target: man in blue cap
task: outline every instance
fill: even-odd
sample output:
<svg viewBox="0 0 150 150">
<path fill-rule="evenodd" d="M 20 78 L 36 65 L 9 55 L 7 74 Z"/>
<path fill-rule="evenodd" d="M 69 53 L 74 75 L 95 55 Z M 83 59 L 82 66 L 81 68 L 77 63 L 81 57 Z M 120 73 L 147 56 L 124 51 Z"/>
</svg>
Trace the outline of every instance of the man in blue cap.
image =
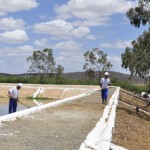
<svg viewBox="0 0 150 150">
<path fill-rule="evenodd" d="M 12 88 L 8 90 L 8 95 L 10 99 L 9 100 L 9 114 L 15 112 L 16 112 L 17 106 L 17 102 L 19 101 L 18 96 L 20 88 L 21 90 L 22 84 L 23 83 L 19 83 L 16 87 L 12 87 Z"/>
</svg>

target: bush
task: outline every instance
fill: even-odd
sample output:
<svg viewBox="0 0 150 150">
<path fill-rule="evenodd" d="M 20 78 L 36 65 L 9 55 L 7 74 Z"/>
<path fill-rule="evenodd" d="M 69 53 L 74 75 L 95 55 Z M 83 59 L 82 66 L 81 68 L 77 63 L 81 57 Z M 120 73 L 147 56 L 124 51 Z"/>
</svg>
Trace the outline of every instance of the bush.
<svg viewBox="0 0 150 150">
<path fill-rule="evenodd" d="M 139 94 L 144 91 L 147 92 L 148 92 L 148 87 L 146 86 L 139 86 L 129 82 L 122 82 L 116 81 L 118 82 L 116 82 L 112 84 L 116 86 L 120 86 L 120 87 L 135 93 Z"/>
</svg>

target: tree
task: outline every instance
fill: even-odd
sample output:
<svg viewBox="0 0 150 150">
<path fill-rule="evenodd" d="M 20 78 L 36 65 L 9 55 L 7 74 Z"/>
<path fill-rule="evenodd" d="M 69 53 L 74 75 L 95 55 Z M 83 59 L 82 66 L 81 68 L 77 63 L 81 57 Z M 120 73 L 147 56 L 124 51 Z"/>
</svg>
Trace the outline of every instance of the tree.
<svg viewBox="0 0 150 150">
<path fill-rule="evenodd" d="M 148 79 L 149 79 L 150 71 L 150 28 L 148 31 L 144 31 L 143 35 L 139 36 L 137 40 L 132 42 L 132 46 L 131 47 L 127 47 L 124 54 L 122 54 L 122 67 L 129 70 L 131 72 L 131 76 L 136 75 L 138 75 L 143 78 Z M 148 84 L 150 85 L 149 81 Z"/>
<path fill-rule="evenodd" d="M 91 80 L 94 76 L 94 72 L 97 71 L 98 71 L 99 75 L 99 79 L 100 77 L 100 72 L 102 71 L 106 71 L 111 69 L 112 68 L 112 64 L 109 62 L 108 62 L 107 58 L 107 54 L 97 48 L 95 48 L 91 51 L 86 51 L 88 52 L 84 53 L 85 63 L 83 67 L 84 70 L 86 70 L 86 72 L 90 78 Z"/>
<path fill-rule="evenodd" d="M 59 64 L 55 71 L 56 73 L 56 80 L 58 80 L 63 72 L 64 72 L 64 67 L 63 67 L 60 65 Z"/>
<path fill-rule="evenodd" d="M 129 9 L 127 13 L 127 17 L 128 17 L 132 25 L 134 25 L 134 26 L 139 28 L 141 24 L 146 25 L 147 23 L 150 24 L 150 0 L 139 0 L 138 3 L 138 5 L 136 7 Z"/>
<path fill-rule="evenodd" d="M 55 70 L 55 64 L 56 64 L 53 56 L 52 49 L 46 48 L 46 49 L 34 51 L 31 57 L 30 55 L 27 59 L 27 62 L 30 63 L 31 63 L 29 67 L 29 68 L 28 72 L 33 73 L 35 73 L 39 75 L 40 77 L 40 83 L 44 82 L 43 81 L 44 76 L 46 75 L 47 77 L 51 77 L 50 76 Z"/>
</svg>

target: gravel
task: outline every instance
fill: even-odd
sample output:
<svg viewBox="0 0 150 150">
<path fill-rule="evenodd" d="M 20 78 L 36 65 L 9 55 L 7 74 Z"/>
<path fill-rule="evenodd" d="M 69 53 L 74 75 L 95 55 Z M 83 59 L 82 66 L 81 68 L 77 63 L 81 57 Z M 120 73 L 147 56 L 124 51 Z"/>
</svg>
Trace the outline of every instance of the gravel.
<svg viewBox="0 0 150 150">
<path fill-rule="evenodd" d="M 4 122 L 0 128 L 0 150 L 6 150 L 10 149 L 13 150 L 78 150 L 81 144 L 86 138 L 87 134 L 94 128 L 97 122 L 102 115 L 105 105 L 101 104 L 100 91 L 79 99 L 70 103 L 66 103 L 62 105 L 55 107 L 49 108 L 33 114 L 18 119 L 14 121 Z M 109 91 L 109 99 L 115 90 L 115 88 L 111 88 Z"/>
</svg>

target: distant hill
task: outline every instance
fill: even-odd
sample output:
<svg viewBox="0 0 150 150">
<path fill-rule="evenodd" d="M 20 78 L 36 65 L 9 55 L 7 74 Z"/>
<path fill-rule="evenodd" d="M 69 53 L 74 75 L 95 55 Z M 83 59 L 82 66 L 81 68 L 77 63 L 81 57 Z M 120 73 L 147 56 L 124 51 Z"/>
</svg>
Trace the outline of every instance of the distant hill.
<svg viewBox="0 0 150 150">
<path fill-rule="evenodd" d="M 130 81 L 134 83 L 140 84 L 144 83 L 144 79 L 140 78 L 142 77 L 135 76 L 133 77 L 129 80 L 130 76 L 130 75 L 117 72 L 109 71 L 110 76 L 109 76 L 111 80 L 113 78 L 114 80 L 114 78 L 118 80 L 118 81 Z M 63 76 L 64 78 L 75 79 L 85 80 L 86 79 L 85 72 L 74 72 L 70 73 L 64 73 Z M 98 79 L 98 71 L 95 75 L 95 79 Z"/>
<path fill-rule="evenodd" d="M 130 81 L 134 83 L 140 84 L 144 83 L 144 81 L 141 77 L 135 76 L 133 77 L 129 80 L 130 76 L 130 75 L 117 72 L 111 71 L 109 71 L 110 77 L 109 75 L 110 79 L 117 79 L 118 81 Z M 85 80 L 86 80 L 87 76 L 86 78 L 85 72 L 73 72 L 69 73 L 64 73 L 63 72 L 62 77 L 70 79 Z M 25 74 L 14 74 L 0 73 L 0 75 L 7 76 L 29 76 L 32 74 L 23 73 Z M 95 80 L 99 79 L 98 78 L 98 72 L 96 72 L 95 75 Z"/>
</svg>

